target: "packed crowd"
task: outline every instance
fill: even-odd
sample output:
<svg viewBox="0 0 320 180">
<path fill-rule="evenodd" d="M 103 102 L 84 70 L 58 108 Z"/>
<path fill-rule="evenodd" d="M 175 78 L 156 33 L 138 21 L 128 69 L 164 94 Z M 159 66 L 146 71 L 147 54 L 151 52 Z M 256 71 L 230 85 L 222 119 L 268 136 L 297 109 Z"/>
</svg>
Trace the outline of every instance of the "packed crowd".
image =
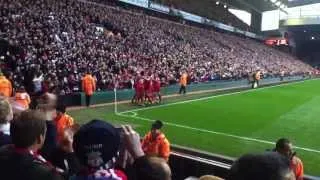
<svg viewBox="0 0 320 180">
<path fill-rule="evenodd" d="M 20 180 L 20 179 L 31 180 L 37 179 L 56 180 L 171 180 L 174 173 L 169 165 L 170 155 L 170 142 L 161 130 L 164 124 L 158 120 L 153 123 L 149 131 L 141 141 L 139 135 L 131 126 L 125 125 L 117 128 L 108 122 L 97 119 L 92 120 L 80 126 L 67 114 L 65 106 L 59 103 L 55 94 L 45 93 L 39 97 L 36 110 L 29 110 L 13 100 L 4 96 L 0 96 L 0 157 L 1 179 Z M 302 162 L 293 150 L 293 144 L 287 139 L 282 138 L 277 141 L 274 151 L 260 154 L 248 154 L 241 157 L 235 162 L 225 180 L 302 180 L 304 171 Z M 215 176 L 208 175 L 200 178 L 200 180 L 223 180 Z"/>
<path fill-rule="evenodd" d="M 162 86 L 177 83 L 181 72 L 185 70 L 190 78 L 189 81 L 193 83 L 224 79 L 237 79 L 246 78 L 248 73 L 261 70 L 264 75 L 274 76 L 283 71 L 287 74 L 297 74 L 312 71 L 311 67 L 288 54 L 273 49 L 253 40 L 211 30 L 188 26 L 162 19 L 155 18 L 142 13 L 128 11 L 120 8 L 73 0 L 0 0 L 0 25 L 1 37 L 8 41 L 11 46 L 16 46 L 22 50 L 18 53 L 7 53 L 1 57 L 3 70 L 16 87 L 24 85 L 30 93 L 44 88 L 59 94 L 68 94 L 81 89 L 81 79 L 86 70 L 90 70 L 97 82 L 97 91 L 112 89 L 117 82 L 120 88 L 132 88 L 137 75 L 143 71 L 148 74 L 160 77 Z"/>
</svg>

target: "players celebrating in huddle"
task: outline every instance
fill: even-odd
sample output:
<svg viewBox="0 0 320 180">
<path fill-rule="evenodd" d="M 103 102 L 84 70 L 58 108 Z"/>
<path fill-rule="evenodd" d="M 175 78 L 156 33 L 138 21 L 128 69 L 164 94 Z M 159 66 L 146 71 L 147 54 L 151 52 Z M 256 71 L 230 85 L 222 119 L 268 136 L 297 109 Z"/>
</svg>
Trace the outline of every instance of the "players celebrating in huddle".
<svg viewBox="0 0 320 180">
<path fill-rule="evenodd" d="M 134 85 L 135 90 L 135 94 L 133 98 L 132 99 L 132 103 L 141 105 L 148 104 L 161 103 L 162 98 L 161 95 L 160 91 L 161 85 L 160 79 L 157 75 L 153 75 L 149 74 L 150 75 L 145 75 L 144 72 L 141 72 L 139 76 L 136 79 Z"/>
</svg>

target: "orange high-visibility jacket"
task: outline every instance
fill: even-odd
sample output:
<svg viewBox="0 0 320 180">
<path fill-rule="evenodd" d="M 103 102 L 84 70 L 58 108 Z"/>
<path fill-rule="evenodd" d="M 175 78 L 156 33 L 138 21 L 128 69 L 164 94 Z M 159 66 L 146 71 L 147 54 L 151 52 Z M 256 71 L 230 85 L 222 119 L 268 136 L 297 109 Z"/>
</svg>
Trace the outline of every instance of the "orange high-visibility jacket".
<svg viewBox="0 0 320 180">
<path fill-rule="evenodd" d="M 29 109 L 29 105 L 31 102 L 30 95 L 29 97 L 28 93 L 24 92 L 20 93 L 21 92 L 17 92 L 15 95 L 15 101 L 24 108 L 27 109 Z"/>
<path fill-rule="evenodd" d="M 11 97 L 12 95 L 12 85 L 10 81 L 4 76 L 0 76 L 0 95 L 7 97 Z"/>
<path fill-rule="evenodd" d="M 72 126 L 73 124 L 74 126 L 74 121 L 72 117 L 66 114 L 64 114 L 61 116 L 56 118 L 55 121 L 57 132 L 59 142 L 61 140 L 62 140 L 63 133 L 65 129 Z"/>
<path fill-rule="evenodd" d="M 96 89 L 96 83 L 94 79 L 90 74 L 87 74 L 83 77 L 82 82 L 82 89 L 85 93 L 87 95 L 92 95 Z"/>
<path fill-rule="evenodd" d="M 187 74 L 185 73 L 183 73 L 180 78 L 180 85 L 183 86 L 187 86 Z"/>
<path fill-rule="evenodd" d="M 295 175 L 297 180 L 303 180 L 304 172 L 303 164 L 299 157 L 294 156 L 292 159 L 290 164 L 291 168 L 293 171 Z"/>
<path fill-rule="evenodd" d="M 142 142 L 142 148 L 144 152 L 148 155 L 153 155 L 161 157 L 168 161 L 170 153 L 170 144 L 169 142 L 163 133 L 159 134 L 155 140 L 152 139 L 152 136 L 150 131 L 144 138 Z"/>
</svg>

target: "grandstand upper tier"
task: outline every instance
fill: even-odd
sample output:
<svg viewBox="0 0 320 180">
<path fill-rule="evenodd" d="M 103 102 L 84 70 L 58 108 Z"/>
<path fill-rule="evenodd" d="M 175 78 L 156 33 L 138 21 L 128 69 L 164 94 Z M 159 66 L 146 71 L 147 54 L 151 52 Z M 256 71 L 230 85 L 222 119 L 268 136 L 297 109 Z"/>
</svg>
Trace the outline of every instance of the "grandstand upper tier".
<svg viewBox="0 0 320 180">
<path fill-rule="evenodd" d="M 29 85 L 33 78 L 42 74 L 48 85 L 58 87 L 58 93 L 70 93 L 79 89 L 79 83 L 84 72 L 89 69 L 97 79 L 98 90 L 112 89 L 115 81 L 120 82 L 120 88 L 131 88 L 131 82 L 139 72 L 144 71 L 150 74 L 160 75 L 163 85 L 176 82 L 182 69 L 188 70 L 192 82 L 202 82 L 212 80 L 246 78 L 248 73 L 260 69 L 266 76 L 274 76 L 283 71 L 287 74 L 297 74 L 313 71 L 312 67 L 290 55 L 268 47 L 257 41 L 215 31 L 181 24 L 163 19 L 152 17 L 140 12 L 124 10 L 120 8 L 72 0 L 0 0 L 0 11 L 1 35 L 11 46 L 18 47 L 19 51 L 7 53 L 2 57 L 4 64 L 1 65 L 16 86 Z"/>
<path fill-rule="evenodd" d="M 207 0 L 196 1 L 167 0 L 153 0 L 156 2 L 163 3 L 168 6 L 170 7 L 172 6 L 176 8 L 184 10 L 188 12 L 189 12 L 218 21 L 228 25 L 233 25 L 231 26 L 237 27 L 243 30 L 250 30 L 250 26 L 248 25 L 238 18 L 233 14 L 228 11 L 228 8 L 224 8 L 225 3 L 217 1 Z M 219 2 L 219 4 L 216 3 Z"/>
</svg>

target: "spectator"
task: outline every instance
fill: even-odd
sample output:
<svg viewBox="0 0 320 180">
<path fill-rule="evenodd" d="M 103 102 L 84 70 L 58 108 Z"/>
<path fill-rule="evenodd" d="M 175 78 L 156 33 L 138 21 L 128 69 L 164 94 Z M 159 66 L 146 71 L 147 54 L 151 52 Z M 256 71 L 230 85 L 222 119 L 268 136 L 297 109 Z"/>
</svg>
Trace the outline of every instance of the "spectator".
<svg viewBox="0 0 320 180">
<path fill-rule="evenodd" d="M 221 178 L 216 176 L 206 175 L 201 177 L 200 176 L 199 180 L 224 180 Z"/>
<path fill-rule="evenodd" d="M 287 139 L 285 138 L 281 138 L 276 142 L 276 146 L 275 151 L 286 157 L 290 160 L 290 166 L 294 173 L 297 180 L 303 180 L 304 172 L 303 164 L 299 157 L 297 157 L 296 152 L 293 151 L 293 146 L 291 142 Z"/>
<path fill-rule="evenodd" d="M 35 75 L 32 81 L 33 81 L 34 93 L 37 94 L 41 93 L 42 91 L 42 85 L 44 78 L 43 79 L 43 74 L 38 73 L 36 74 Z"/>
<path fill-rule="evenodd" d="M 13 145 L 3 146 L 0 151 L 0 167 L 2 171 L 1 178 L 5 179 L 18 180 L 24 179 L 27 180 L 41 179 L 52 180 L 58 180 L 62 179 L 57 170 L 46 161 L 42 156 L 37 154 L 38 150 L 41 149 L 44 143 L 46 130 L 46 124 L 43 118 L 41 113 L 36 111 L 27 111 L 22 113 L 12 121 L 10 129 L 10 135 L 12 139 Z"/>
<path fill-rule="evenodd" d="M 10 129 L 10 122 L 13 118 L 13 114 L 11 106 L 7 99 L 6 99 L 3 97 L 1 97 L 0 102 L 0 147 L 7 144 L 11 144 Z"/>
<path fill-rule="evenodd" d="M 120 136 L 118 131 L 111 124 L 104 122 L 100 120 L 93 120 L 88 123 L 82 126 L 79 131 L 75 134 L 74 139 L 73 145 L 75 153 L 83 167 L 81 171 L 71 178 L 73 180 L 80 180 L 84 179 L 91 180 L 97 179 L 102 180 L 126 180 L 127 178 L 125 174 L 121 170 L 114 169 L 115 159 L 120 148 Z"/>
<path fill-rule="evenodd" d="M 72 126 L 74 123 L 74 121 L 72 117 L 67 114 L 66 113 L 66 106 L 62 104 L 58 104 L 56 109 L 57 115 L 54 121 L 57 131 L 58 137 L 58 141 L 61 141 L 63 136 L 63 134 L 66 128 L 72 127 Z"/>
<path fill-rule="evenodd" d="M 74 125 L 70 127 L 66 127 L 63 131 L 59 141 L 58 140 L 58 145 L 59 145 L 57 149 L 55 149 L 51 155 L 51 160 L 52 164 L 59 168 L 64 170 L 64 177 L 68 177 L 79 172 L 81 168 L 81 166 L 74 152 L 73 147 L 72 148 L 74 134 L 78 131 L 80 127 L 78 124 L 74 124 Z"/>
<path fill-rule="evenodd" d="M 290 163 L 288 159 L 277 153 L 271 152 L 267 153 L 254 155 L 255 154 L 248 154 L 241 157 L 232 165 L 230 172 L 228 176 L 227 180 L 284 180 L 296 180 L 290 167 Z"/>
<path fill-rule="evenodd" d="M 51 160 L 51 154 L 56 150 L 58 146 L 57 141 L 57 134 L 56 127 L 53 120 L 55 118 L 56 114 L 55 108 L 56 108 L 57 101 L 57 97 L 55 95 L 48 93 L 44 93 L 38 100 L 38 107 L 42 115 L 45 119 L 46 127 L 46 135 L 44 144 L 40 151 L 41 155 L 45 157 L 47 159 Z"/>
<path fill-rule="evenodd" d="M 131 179 L 134 180 L 144 180 L 142 179 L 149 180 L 171 180 L 171 171 L 169 166 L 166 161 L 162 158 L 149 156 L 143 156 L 135 161 L 133 167 L 135 169 L 134 174 L 134 178 Z"/>
<path fill-rule="evenodd" d="M 165 136 L 161 131 L 163 124 L 161 121 L 157 120 L 152 124 L 151 131 L 147 133 L 142 142 L 142 148 L 146 155 L 152 155 L 160 157 L 166 160 L 167 161 L 169 160 L 170 150 L 170 144 L 166 137 Z"/>
</svg>

